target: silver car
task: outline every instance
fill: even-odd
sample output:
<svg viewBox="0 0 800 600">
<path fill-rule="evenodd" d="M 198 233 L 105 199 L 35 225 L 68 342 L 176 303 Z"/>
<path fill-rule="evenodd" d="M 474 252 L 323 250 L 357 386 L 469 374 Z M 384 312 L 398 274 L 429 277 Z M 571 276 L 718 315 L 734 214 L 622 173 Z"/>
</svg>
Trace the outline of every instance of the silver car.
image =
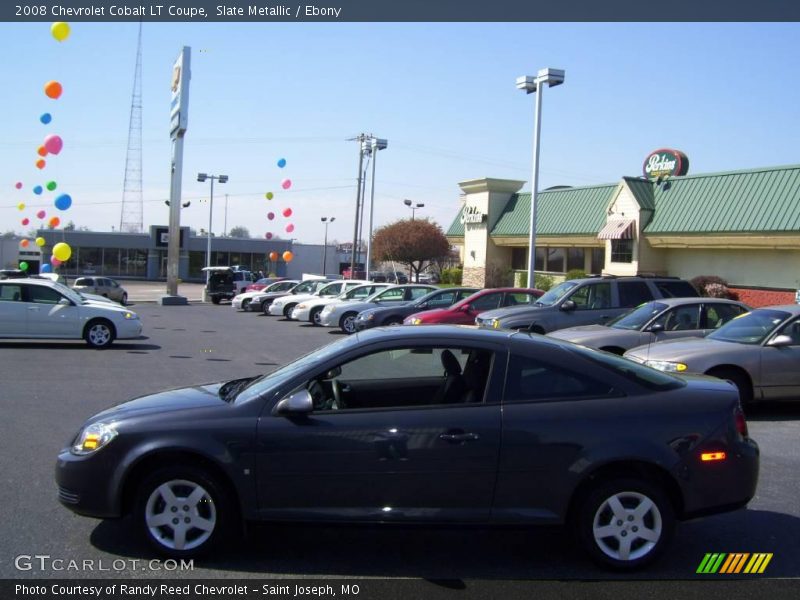
<svg viewBox="0 0 800 600">
<path fill-rule="evenodd" d="M 551 332 L 548 336 L 565 340 L 585 346 L 622 355 L 625 351 L 637 346 L 674 339 L 692 337 L 702 337 L 720 327 L 732 319 L 750 310 L 748 306 L 742 303 L 724 299 L 708 298 L 670 298 L 648 302 L 603 325 L 598 324 L 572 327 Z"/>
<path fill-rule="evenodd" d="M 90 277 L 78 277 L 73 284 L 72 289 L 82 293 L 96 294 L 118 302 L 123 305 L 127 304 L 128 295 L 125 289 L 115 280 L 105 277 L 99 277 L 94 276 Z"/>
<path fill-rule="evenodd" d="M 625 353 L 625 357 L 666 372 L 708 374 L 732 381 L 739 389 L 741 402 L 745 404 L 753 401 L 766 400 L 800 399 L 800 304 L 755 309 L 738 317 L 703 338 L 671 341 L 637 347 Z"/>
</svg>

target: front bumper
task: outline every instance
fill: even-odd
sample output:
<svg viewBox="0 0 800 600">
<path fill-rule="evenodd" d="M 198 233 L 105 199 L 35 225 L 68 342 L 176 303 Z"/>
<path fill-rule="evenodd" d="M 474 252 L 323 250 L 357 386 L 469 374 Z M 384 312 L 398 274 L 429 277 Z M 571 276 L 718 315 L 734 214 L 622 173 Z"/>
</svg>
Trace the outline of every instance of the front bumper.
<svg viewBox="0 0 800 600">
<path fill-rule="evenodd" d="M 356 318 L 355 325 L 356 331 L 362 331 L 374 327 L 375 320 L 369 320 Z"/>
<path fill-rule="evenodd" d="M 62 450 L 58 457 L 55 469 L 55 480 L 58 487 L 58 501 L 67 508 L 80 515 L 98 518 L 114 518 L 122 516 L 120 501 L 116 489 L 114 474 L 115 457 L 110 447 L 101 449 L 97 454 L 85 456 L 76 456 L 67 449 Z"/>
<path fill-rule="evenodd" d="M 295 307 L 292 312 L 290 317 L 292 320 L 305 321 L 309 320 L 310 309 L 299 309 L 299 307 Z"/>
<path fill-rule="evenodd" d="M 338 322 L 339 316 L 334 312 L 325 312 L 324 309 L 320 315 L 320 319 L 319 324 L 325 327 L 338 327 Z"/>
<path fill-rule="evenodd" d="M 273 316 L 283 316 L 283 311 L 284 305 L 273 302 L 270 306 L 269 304 L 268 313 Z"/>
<path fill-rule="evenodd" d="M 143 327 L 141 319 L 136 319 L 134 320 L 124 320 L 121 322 L 115 323 L 116 333 L 117 339 L 135 339 L 140 337 L 143 331 Z"/>
</svg>

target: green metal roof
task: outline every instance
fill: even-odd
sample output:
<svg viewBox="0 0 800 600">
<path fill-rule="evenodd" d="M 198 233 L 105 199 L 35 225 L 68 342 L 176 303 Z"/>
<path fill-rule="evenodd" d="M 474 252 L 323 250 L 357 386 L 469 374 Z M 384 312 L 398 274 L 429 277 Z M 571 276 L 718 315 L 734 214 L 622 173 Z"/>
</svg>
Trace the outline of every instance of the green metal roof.
<svg viewBox="0 0 800 600">
<path fill-rule="evenodd" d="M 654 187 L 655 209 L 653 218 L 646 228 L 644 233 L 675 234 L 713 233 L 800 232 L 800 165 L 678 177 Z"/>
<path fill-rule="evenodd" d="M 461 217 L 464 207 L 462 206 L 461 210 L 459 210 L 454 220 L 446 232 L 446 236 L 451 237 L 464 237 L 464 224 L 460 222 Z"/>
<path fill-rule="evenodd" d="M 654 186 L 653 182 L 642 178 L 632 177 L 623 177 L 630 189 L 640 207 L 646 210 L 653 210 L 655 207 L 654 192 L 653 188 Z"/>
</svg>

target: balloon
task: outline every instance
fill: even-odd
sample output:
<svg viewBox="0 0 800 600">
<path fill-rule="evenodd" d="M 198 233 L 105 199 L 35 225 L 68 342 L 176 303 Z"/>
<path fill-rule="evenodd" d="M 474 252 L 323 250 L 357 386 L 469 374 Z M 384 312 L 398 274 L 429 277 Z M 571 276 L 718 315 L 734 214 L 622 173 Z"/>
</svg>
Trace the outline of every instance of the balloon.
<svg viewBox="0 0 800 600">
<path fill-rule="evenodd" d="M 50 261 L 51 265 L 56 268 L 60 266 L 62 261 L 58 260 L 55 256 L 51 256 Z"/>
<path fill-rule="evenodd" d="M 45 146 L 42 145 L 37 148 L 37 154 L 42 157 L 43 157 L 47 156 L 48 152 Z"/>
<path fill-rule="evenodd" d="M 44 87 L 45 94 L 52 99 L 58 99 L 61 95 L 63 91 L 62 85 L 56 81 L 48 81 Z"/>
<path fill-rule="evenodd" d="M 46 161 L 42 159 L 40 159 L 36 161 L 35 165 L 38 169 L 42 169 L 45 167 L 46 163 Z"/>
<path fill-rule="evenodd" d="M 22 211 L 23 210 L 25 209 L 25 203 L 21 202 L 17 205 L 18 210 Z"/>
<path fill-rule="evenodd" d="M 284 252 L 282 256 L 284 261 L 288 263 L 292 261 L 293 259 L 293 254 L 292 252 L 288 250 Z"/>
<path fill-rule="evenodd" d="M 288 233 L 292 233 L 294 230 L 294 225 L 292 224 L 288 224 L 285 229 L 286 232 Z"/>
<path fill-rule="evenodd" d="M 274 251 L 273 251 L 269 253 L 269 255 L 270 261 L 275 262 L 278 260 L 278 253 Z"/>
<path fill-rule="evenodd" d="M 63 140 L 57 135 L 48 135 L 44 140 L 43 144 L 45 149 L 50 153 L 55 155 L 59 154 L 63 147 Z"/>
<path fill-rule="evenodd" d="M 50 113 L 43 113 L 40 117 L 40 122 L 44 124 L 48 124 L 52 121 L 52 117 Z"/>
<path fill-rule="evenodd" d="M 52 252 L 53 256 L 59 261 L 64 262 L 70 259 L 71 253 L 71 248 L 68 244 L 64 242 L 60 242 L 55 245 Z"/>
<path fill-rule="evenodd" d="M 15 188 L 17 189 L 21 189 L 23 186 L 22 182 L 18 182 L 15 184 Z"/>
<path fill-rule="evenodd" d="M 291 216 L 293 211 L 292 210 L 291 208 L 287 208 L 282 211 L 283 216 L 288 218 L 289 217 Z"/>
<path fill-rule="evenodd" d="M 277 162 L 277 166 L 280 168 L 284 168 L 286 165 L 286 159 L 284 158 L 280 158 Z"/>
<path fill-rule="evenodd" d="M 37 185 L 32 190 L 34 194 L 39 195 L 42 193 L 43 189 L 42 187 Z"/>
<path fill-rule="evenodd" d="M 271 192 L 267 192 L 265 196 L 267 200 L 271 200 L 274 198 L 274 194 Z"/>
<path fill-rule="evenodd" d="M 44 273 L 48 273 L 52 272 L 52 268 L 51 265 L 47 264 L 43 264 L 40 269 L 41 272 Z"/>
<path fill-rule="evenodd" d="M 46 212 L 43 210 L 41 210 L 36 213 L 37 218 L 42 219 L 44 219 L 46 216 Z"/>
<path fill-rule="evenodd" d="M 56 216 L 53 216 L 49 221 L 49 227 L 52 228 L 57 228 L 60 224 L 60 218 Z"/>
<path fill-rule="evenodd" d="M 23 239 L 22 241 L 21 239 L 20 245 L 22 248 L 26 248 L 28 247 L 30 242 L 29 241 L 28 239 Z"/>
<path fill-rule="evenodd" d="M 265 238 L 269 240 L 270 239 L 272 239 L 273 235 L 271 232 L 267 232 L 265 235 Z"/>
<path fill-rule="evenodd" d="M 68 23 L 64 22 L 54 22 L 51 26 L 51 34 L 57 41 L 61 42 L 65 41 L 68 37 L 70 33 L 70 27 Z"/>
<path fill-rule="evenodd" d="M 46 185 L 47 190 L 50 191 L 54 191 L 57 187 L 57 183 L 54 181 L 49 181 Z"/>
<path fill-rule="evenodd" d="M 46 240 L 42 237 L 37 237 L 35 240 L 36 245 L 40 247 L 44 246 L 46 242 Z"/>
<path fill-rule="evenodd" d="M 19 263 L 19 266 L 20 270 L 25 271 L 27 271 L 29 267 L 28 263 L 24 261 L 23 261 Z"/>
<path fill-rule="evenodd" d="M 267 215 L 267 217 L 269 220 L 273 220 L 275 218 L 275 214 L 273 212 L 269 212 Z"/>
<path fill-rule="evenodd" d="M 64 211 L 70 208 L 72 201 L 71 197 L 67 194 L 60 194 L 55 200 L 54 204 L 57 209 Z"/>
<path fill-rule="evenodd" d="M 284 190 L 288 190 L 292 185 L 292 183 L 290 179 L 284 179 L 281 184 L 281 185 Z"/>
<path fill-rule="evenodd" d="M 23 226 L 27 226 L 30 222 L 30 221 L 27 217 L 22 219 L 21 223 Z"/>
</svg>

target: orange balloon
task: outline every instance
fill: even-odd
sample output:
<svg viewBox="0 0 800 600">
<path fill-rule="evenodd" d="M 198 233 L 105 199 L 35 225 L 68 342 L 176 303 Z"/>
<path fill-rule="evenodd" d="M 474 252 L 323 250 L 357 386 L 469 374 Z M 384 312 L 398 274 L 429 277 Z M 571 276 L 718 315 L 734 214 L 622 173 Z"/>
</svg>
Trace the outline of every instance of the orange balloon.
<svg viewBox="0 0 800 600">
<path fill-rule="evenodd" d="M 43 146 L 39 146 L 37 150 L 38 155 L 42 156 L 43 157 L 47 155 L 48 153 L 47 149 Z"/>
<path fill-rule="evenodd" d="M 40 159 L 36 161 L 35 165 L 38 169 L 42 169 L 45 167 L 46 163 L 47 162 L 43 159 Z"/>
<path fill-rule="evenodd" d="M 283 254 L 283 260 L 288 263 L 292 261 L 293 257 L 293 253 L 292 252 L 287 250 Z"/>
<path fill-rule="evenodd" d="M 45 94 L 52 99 L 57 99 L 61 96 L 63 89 L 60 83 L 56 81 L 48 81 L 44 87 Z"/>
<path fill-rule="evenodd" d="M 20 242 L 20 246 L 24 248 L 26 248 L 28 247 L 30 242 L 29 241 L 28 239 L 24 239 Z"/>
<path fill-rule="evenodd" d="M 270 261 L 275 262 L 278 260 L 278 253 L 274 251 L 272 252 L 270 252 L 269 255 Z"/>
<path fill-rule="evenodd" d="M 50 228 L 57 228 L 60 224 L 60 218 L 56 216 L 54 216 L 49 220 L 49 224 Z"/>
</svg>

